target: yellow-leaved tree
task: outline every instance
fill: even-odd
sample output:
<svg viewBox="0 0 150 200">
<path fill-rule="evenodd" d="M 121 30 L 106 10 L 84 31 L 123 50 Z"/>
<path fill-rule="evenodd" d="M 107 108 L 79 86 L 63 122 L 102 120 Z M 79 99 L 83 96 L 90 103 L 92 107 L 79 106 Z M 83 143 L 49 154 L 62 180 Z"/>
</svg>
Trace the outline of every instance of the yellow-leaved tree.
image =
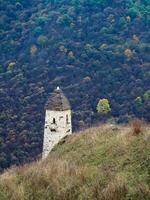
<svg viewBox="0 0 150 200">
<path fill-rule="evenodd" d="M 111 111 L 110 104 L 108 99 L 100 99 L 97 105 L 97 111 L 100 113 L 107 113 Z"/>
</svg>

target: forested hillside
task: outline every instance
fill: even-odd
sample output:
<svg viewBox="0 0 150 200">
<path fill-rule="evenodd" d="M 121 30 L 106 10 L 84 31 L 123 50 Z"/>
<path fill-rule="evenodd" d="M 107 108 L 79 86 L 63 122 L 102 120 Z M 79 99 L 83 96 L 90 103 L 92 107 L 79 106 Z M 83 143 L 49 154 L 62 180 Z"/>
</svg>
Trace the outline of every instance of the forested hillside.
<svg viewBox="0 0 150 200">
<path fill-rule="evenodd" d="M 61 87 L 71 103 L 73 111 L 73 124 L 75 129 L 96 123 L 101 120 L 105 120 L 114 118 L 117 122 L 125 122 L 131 117 L 143 117 L 150 122 L 150 11 L 150 0 L 0 0 L 0 110 L 0 170 L 7 167 L 11 164 L 17 164 L 29 161 L 35 158 L 41 153 L 44 121 L 44 106 L 51 91 L 58 85 Z M 111 112 L 106 115 L 98 114 L 96 110 L 96 106 L 100 98 L 105 98 L 109 100 L 111 108 Z"/>
</svg>

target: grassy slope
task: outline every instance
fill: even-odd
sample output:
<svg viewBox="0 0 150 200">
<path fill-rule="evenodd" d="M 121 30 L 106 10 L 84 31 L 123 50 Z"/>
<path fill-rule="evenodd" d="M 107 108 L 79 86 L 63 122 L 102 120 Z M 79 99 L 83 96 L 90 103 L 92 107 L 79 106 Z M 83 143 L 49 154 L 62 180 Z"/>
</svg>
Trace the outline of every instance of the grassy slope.
<svg viewBox="0 0 150 200">
<path fill-rule="evenodd" d="M 73 110 L 73 127 L 76 128 L 97 123 L 97 121 L 107 119 L 102 115 L 98 115 L 96 111 L 96 106 L 100 98 L 107 98 L 111 106 L 111 110 L 107 118 L 115 117 L 118 122 L 125 122 L 131 117 L 136 115 L 139 119 L 143 117 L 150 121 L 150 98 L 143 96 L 146 91 L 150 89 L 150 47 L 149 43 L 150 33 L 150 21 L 149 17 L 150 9 L 150 0 L 129 0 L 0 0 L 0 109 L 0 171 L 11 165 L 23 163 L 35 159 L 42 149 L 42 144 L 44 121 L 44 106 L 51 92 L 59 85 L 69 99 Z M 44 35 L 47 39 L 45 45 L 39 44 L 39 38 Z M 104 9 L 96 4 L 99 2 L 105 3 Z M 21 2 L 22 6 L 16 5 L 16 2 Z"/>
<path fill-rule="evenodd" d="M 104 200 L 115 200 L 120 199 L 145 200 L 149 199 L 150 192 L 149 188 L 150 184 L 150 145 L 149 141 L 150 137 L 150 128 L 147 127 L 143 134 L 136 136 L 132 136 L 132 130 L 128 127 L 121 127 L 105 125 L 98 128 L 92 128 L 82 132 L 82 134 L 77 134 L 64 139 L 54 149 L 47 160 L 34 163 L 31 165 L 18 168 L 13 168 L 4 173 L 0 178 L 0 200 L 49 200 L 54 199 L 63 200 L 78 200 L 76 199 L 91 200 L 97 199 Z"/>
</svg>

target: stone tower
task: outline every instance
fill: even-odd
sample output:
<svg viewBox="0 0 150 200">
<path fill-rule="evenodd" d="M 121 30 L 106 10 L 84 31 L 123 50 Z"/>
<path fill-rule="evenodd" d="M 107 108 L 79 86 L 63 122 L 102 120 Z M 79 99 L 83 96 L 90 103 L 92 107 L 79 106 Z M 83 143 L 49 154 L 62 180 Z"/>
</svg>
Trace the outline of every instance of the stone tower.
<svg viewBox="0 0 150 200">
<path fill-rule="evenodd" d="M 43 159 L 47 157 L 49 153 L 52 149 L 61 139 L 67 135 L 73 134 L 72 133 L 71 114 L 71 108 L 70 104 L 68 100 L 65 96 L 62 91 L 58 86 L 57 88 L 51 95 L 46 105 L 46 109 L 45 124 L 44 133 L 43 150 L 42 157 Z"/>
</svg>

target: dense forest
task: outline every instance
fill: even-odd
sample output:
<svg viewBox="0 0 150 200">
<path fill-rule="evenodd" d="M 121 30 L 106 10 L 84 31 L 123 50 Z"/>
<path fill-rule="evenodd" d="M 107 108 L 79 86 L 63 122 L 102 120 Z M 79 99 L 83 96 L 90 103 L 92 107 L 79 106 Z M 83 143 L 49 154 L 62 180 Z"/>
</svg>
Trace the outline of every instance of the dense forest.
<svg viewBox="0 0 150 200">
<path fill-rule="evenodd" d="M 55 87 L 59 85 L 61 87 L 71 103 L 73 111 L 73 126 L 75 130 L 91 125 L 100 121 L 115 121 L 118 123 L 126 122 L 133 117 L 143 118 L 150 122 L 150 11 L 150 0 L 0 0 L 0 110 L 0 170 L 8 167 L 11 165 L 18 164 L 30 161 L 36 158 L 40 155 L 42 149 L 45 105 L 48 97 Z M 96 108 L 98 101 L 102 98 L 109 99 L 111 111 L 107 114 L 103 114 L 97 113 Z"/>
</svg>

